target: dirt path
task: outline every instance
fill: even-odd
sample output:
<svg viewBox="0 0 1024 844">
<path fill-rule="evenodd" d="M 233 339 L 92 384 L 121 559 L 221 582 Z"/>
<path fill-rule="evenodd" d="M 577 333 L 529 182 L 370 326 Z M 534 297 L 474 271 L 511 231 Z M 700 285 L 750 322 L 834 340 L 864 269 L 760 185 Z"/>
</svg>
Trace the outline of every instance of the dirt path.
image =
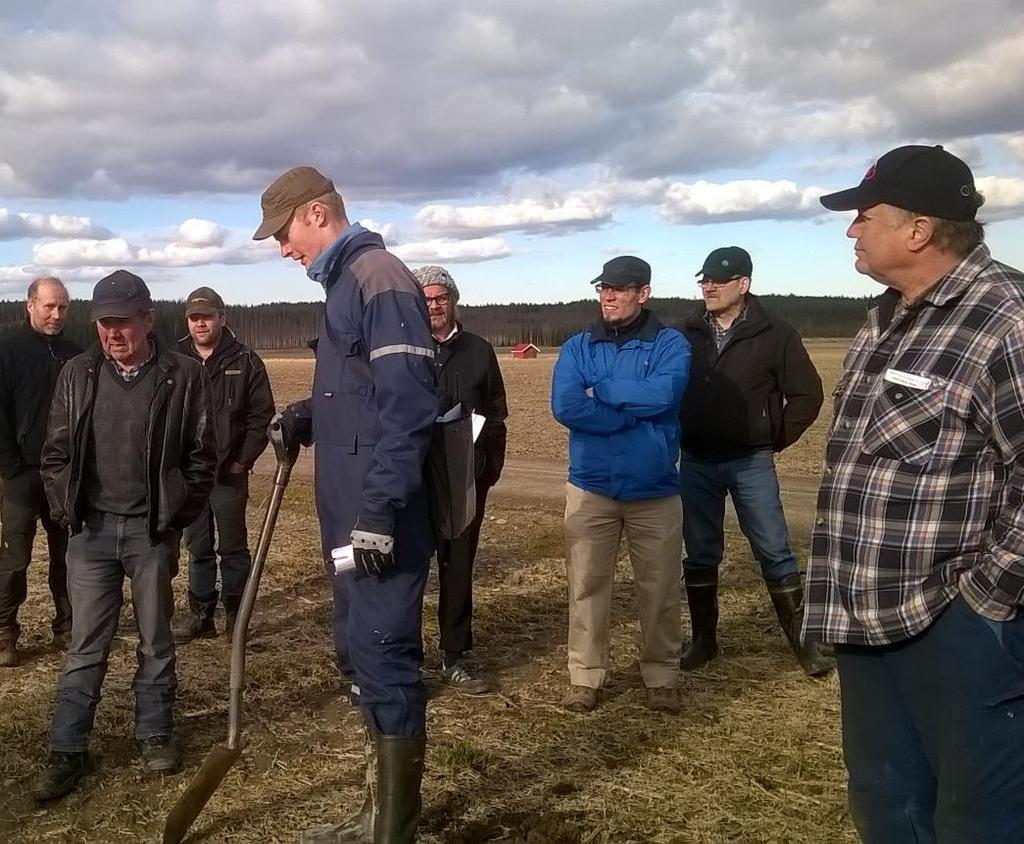
<svg viewBox="0 0 1024 844">
<path fill-rule="evenodd" d="M 492 500 L 505 501 L 518 504 L 535 503 L 550 507 L 560 507 L 564 501 L 564 488 L 567 476 L 566 466 L 559 461 L 538 458 L 508 457 L 502 477 L 492 492 Z M 815 478 L 781 477 L 783 502 L 791 532 L 804 538 L 809 534 L 813 516 L 818 482 Z M 313 477 L 313 449 L 303 449 L 293 471 L 295 477 L 310 481 Z M 257 463 L 255 469 L 257 473 L 271 475 L 275 465 L 273 455 L 267 450 Z M 735 514 L 730 504 L 727 517 L 732 525 L 736 524 Z"/>
</svg>

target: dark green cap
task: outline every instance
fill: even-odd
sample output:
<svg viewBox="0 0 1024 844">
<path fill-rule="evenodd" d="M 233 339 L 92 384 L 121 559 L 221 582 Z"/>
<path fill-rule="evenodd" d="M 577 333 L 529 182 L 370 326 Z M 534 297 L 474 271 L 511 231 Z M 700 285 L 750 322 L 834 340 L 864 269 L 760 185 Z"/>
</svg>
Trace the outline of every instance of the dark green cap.
<svg viewBox="0 0 1024 844">
<path fill-rule="evenodd" d="M 752 261 L 748 251 L 736 245 L 714 249 L 707 257 L 701 269 L 695 275 L 699 277 L 705 277 L 716 280 L 724 280 L 736 277 L 748 277 L 752 275 Z"/>
</svg>

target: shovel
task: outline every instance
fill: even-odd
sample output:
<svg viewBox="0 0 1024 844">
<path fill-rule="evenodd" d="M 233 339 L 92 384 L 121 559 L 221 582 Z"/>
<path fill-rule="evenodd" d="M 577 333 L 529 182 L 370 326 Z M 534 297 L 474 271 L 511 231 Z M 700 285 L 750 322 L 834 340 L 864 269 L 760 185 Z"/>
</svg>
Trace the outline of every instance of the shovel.
<svg viewBox="0 0 1024 844">
<path fill-rule="evenodd" d="M 242 749 L 240 733 L 247 630 L 282 499 L 294 464 L 298 454 L 299 443 L 286 443 L 284 432 L 279 422 L 275 419 L 269 427 L 269 437 L 277 458 L 277 467 L 256 551 L 240 604 L 233 631 L 230 674 L 230 692 L 228 714 L 228 732 L 226 745 L 215 745 L 187 788 L 170 811 L 164 826 L 163 844 L 179 844 L 188 832 L 189 828 L 240 756 Z"/>
</svg>

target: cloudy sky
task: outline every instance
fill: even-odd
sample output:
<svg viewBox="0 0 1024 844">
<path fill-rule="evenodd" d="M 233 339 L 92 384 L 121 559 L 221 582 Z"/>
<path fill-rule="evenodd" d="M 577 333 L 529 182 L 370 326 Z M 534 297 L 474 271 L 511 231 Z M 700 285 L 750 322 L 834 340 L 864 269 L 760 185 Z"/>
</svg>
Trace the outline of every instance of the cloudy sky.
<svg viewBox="0 0 1024 844">
<path fill-rule="evenodd" d="M 688 2 L 652 0 L 537 0 L 345 3 L 338 0 L 4 0 L 0 5 L 0 297 L 20 297 L 33 275 L 55 271 L 83 298 L 98 278 L 120 266 L 146 277 L 159 298 L 182 298 L 195 286 L 209 283 L 234 302 L 315 300 L 321 291 L 269 244 L 252 242 L 261 192 L 284 168 L 312 163 L 334 178 L 353 217 L 376 229 L 406 262 L 447 264 L 469 303 L 570 300 L 590 295 L 586 282 L 615 254 L 640 254 L 654 267 L 655 295 L 695 295 L 694 274 L 709 250 L 720 245 L 743 244 L 754 256 L 754 287 L 761 292 L 866 295 L 878 288 L 854 272 L 846 215 L 825 213 L 816 200 L 822 192 L 852 186 L 879 154 L 902 143 L 942 143 L 969 161 L 988 200 L 982 213 L 995 256 L 1024 267 L 1024 5 L 1018 0 L 863 0 Z"/>
</svg>

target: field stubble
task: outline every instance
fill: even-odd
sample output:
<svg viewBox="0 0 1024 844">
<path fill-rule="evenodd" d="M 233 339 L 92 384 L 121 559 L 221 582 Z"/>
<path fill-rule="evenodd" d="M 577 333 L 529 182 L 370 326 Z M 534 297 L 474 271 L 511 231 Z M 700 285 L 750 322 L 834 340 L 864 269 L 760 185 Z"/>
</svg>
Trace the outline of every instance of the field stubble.
<svg viewBox="0 0 1024 844">
<path fill-rule="evenodd" d="M 623 549 L 617 568 L 611 644 L 613 672 L 601 706 L 589 716 L 567 715 L 556 706 L 565 685 L 565 588 L 559 507 L 496 493 L 488 509 L 476 579 L 476 653 L 498 676 L 501 692 L 476 699 L 453 694 L 437 682 L 436 581 L 432 573 L 424 614 L 430 738 L 424 791 L 423 830 L 432 841 L 576 844 L 587 842 L 839 842 L 856 840 L 845 812 L 836 680 L 806 681 L 787 652 L 744 540 L 730 529 L 722 595 L 721 658 L 709 669 L 681 676 L 684 713 L 676 718 L 646 711 L 636 661 L 639 633 L 633 608 L 632 575 Z M 294 841 L 299 829 L 344 815 L 361 801 L 361 721 L 342 696 L 329 640 L 330 592 L 321 566 L 311 487 L 300 478 L 288 488 L 251 633 L 244 721 L 245 753 L 195 824 L 193 841 Z M 44 758 L 59 658 L 46 648 L 48 603 L 41 559 L 36 559 L 23 618 L 27 665 L 0 675 L 0 840 L 11 841 L 156 841 L 163 818 L 225 728 L 229 645 L 225 640 L 200 641 L 180 650 L 178 719 L 186 754 L 186 771 L 160 780 L 145 777 L 133 747 L 131 682 L 136 642 L 129 634 L 116 640 L 92 742 L 101 764 L 81 790 L 51 809 L 36 809 L 27 797 L 28 784 Z M 510 403 L 509 456 L 565 462 L 565 436 L 548 412 L 552 355 L 533 361 L 502 360 Z M 822 415 L 805 439 L 778 460 L 783 479 L 815 476 L 830 408 L 828 399 Z M 268 361 L 279 405 L 308 394 L 311 360 L 273 359 Z M 843 344 L 809 343 L 829 394 L 838 374 Z M 249 517 L 253 543 L 269 488 L 267 477 L 255 476 Z M 806 536 L 793 535 L 799 553 L 806 553 Z M 176 581 L 179 604 L 184 605 L 184 577 Z"/>
</svg>

